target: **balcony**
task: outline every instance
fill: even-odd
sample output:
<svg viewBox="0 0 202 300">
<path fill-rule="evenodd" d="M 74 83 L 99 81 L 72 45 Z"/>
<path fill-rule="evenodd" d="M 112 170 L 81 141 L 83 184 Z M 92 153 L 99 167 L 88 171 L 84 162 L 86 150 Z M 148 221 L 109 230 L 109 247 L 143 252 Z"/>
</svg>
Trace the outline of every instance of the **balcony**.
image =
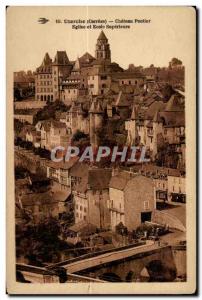
<svg viewBox="0 0 202 300">
<path fill-rule="evenodd" d="M 110 208 L 109 206 L 109 210 L 113 212 L 119 213 L 120 214 L 124 214 L 124 211 L 123 211 L 111 206 Z"/>
</svg>

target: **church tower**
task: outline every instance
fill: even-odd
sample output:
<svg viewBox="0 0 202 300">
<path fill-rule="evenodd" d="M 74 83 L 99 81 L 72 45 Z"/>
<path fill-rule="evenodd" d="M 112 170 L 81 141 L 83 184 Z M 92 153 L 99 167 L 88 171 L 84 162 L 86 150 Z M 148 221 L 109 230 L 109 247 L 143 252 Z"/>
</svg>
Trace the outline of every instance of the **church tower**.
<svg viewBox="0 0 202 300">
<path fill-rule="evenodd" d="M 110 62 L 111 62 L 111 55 L 110 46 L 108 42 L 108 40 L 103 31 L 102 30 L 97 40 L 96 48 L 95 53 L 95 55 L 96 59 L 101 60 L 106 60 Z"/>
</svg>

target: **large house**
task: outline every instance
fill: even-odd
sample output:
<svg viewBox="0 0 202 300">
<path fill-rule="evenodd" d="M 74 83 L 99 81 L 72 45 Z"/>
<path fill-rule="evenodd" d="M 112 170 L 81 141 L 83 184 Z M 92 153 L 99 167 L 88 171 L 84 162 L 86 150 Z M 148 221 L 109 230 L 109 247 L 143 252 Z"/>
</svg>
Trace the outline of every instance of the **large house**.
<svg viewBox="0 0 202 300">
<path fill-rule="evenodd" d="M 167 103 L 163 102 L 163 100 L 159 100 L 151 99 L 147 106 L 148 107 L 133 106 L 132 113 L 130 119 L 126 120 L 125 124 L 125 128 L 128 132 L 127 142 L 129 146 L 138 145 L 144 145 L 150 153 L 152 160 L 155 160 L 159 147 L 166 143 L 173 146 L 178 154 L 180 163 L 183 167 L 185 160 L 185 118 L 184 105 L 181 96 L 176 94 L 171 96 L 171 97 Z"/>
<path fill-rule="evenodd" d="M 72 168 L 70 172 L 71 176 L 72 187 L 75 206 L 75 223 L 85 222 L 94 225 L 98 228 L 103 229 L 110 229 L 110 215 L 108 207 L 109 195 L 109 183 L 111 176 L 111 169 L 90 168 L 87 164 L 81 163 L 76 163 Z"/>
<path fill-rule="evenodd" d="M 111 228 L 114 232 L 116 230 L 116 226 L 122 223 L 130 231 L 136 229 L 140 225 L 146 221 L 151 221 L 153 211 L 156 209 L 155 196 L 155 190 L 153 180 L 139 174 L 135 175 L 129 172 L 120 172 L 120 173 L 112 177 L 109 184 L 109 205 L 111 224 Z"/>
</svg>

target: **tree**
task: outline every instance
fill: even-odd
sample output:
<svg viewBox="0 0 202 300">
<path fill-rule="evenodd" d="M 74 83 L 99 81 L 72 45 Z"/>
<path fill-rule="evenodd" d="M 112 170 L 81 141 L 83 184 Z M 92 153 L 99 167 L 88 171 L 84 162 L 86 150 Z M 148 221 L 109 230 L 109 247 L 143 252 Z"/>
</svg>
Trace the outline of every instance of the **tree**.
<svg viewBox="0 0 202 300">
<path fill-rule="evenodd" d="M 38 224 L 29 225 L 24 228 L 17 228 L 16 235 L 16 248 L 18 256 L 22 255 L 28 258 L 30 262 L 37 265 L 41 262 L 49 262 L 58 261 L 60 258 L 60 252 L 65 249 L 69 248 L 68 244 L 60 239 L 59 236 L 61 232 L 59 221 L 56 219 L 51 217 L 42 221 Z"/>
<path fill-rule="evenodd" d="M 128 230 L 126 226 L 125 227 L 121 221 L 117 226 L 116 224 L 116 233 L 125 236 L 123 235 L 128 235 Z"/>
<path fill-rule="evenodd" d="M 38 111 L 34 118 L 34 123 L 35 125 L 38 121 L 43 120 L 56 119 L 56 113 L 59 112 L 67 112 L 70 108 L 70 106 L 66 106 L 63 101 L 57 100 L 54 102 L 47 103 L 47 105 L 42 108 L 42 109 Z"/>
<path fill-rule="evenodd" d="M 20 134 L 21 130 L 22 132 L 23 126 L 24 126 L 22 122 L 16 119 L 14 119 L 14 130 L 17 135 Z"/>
<path fill-rule="evenodd" d="M 82 139 L 84 139 L 88 137 L 88 135 L 87 135 L 83 132 L 79 130 L 77 130 L 73 136 L 72 138 L 72 142 L 74 142 L 78 141 Z"/>
<path fill-rule="evenodd" d="M 175 66 L 178 65 L 182 65 L 182 61 L 177 58 L 174 57 L 173 59 L 172 57 L 171 64 Z"/>
</svg>

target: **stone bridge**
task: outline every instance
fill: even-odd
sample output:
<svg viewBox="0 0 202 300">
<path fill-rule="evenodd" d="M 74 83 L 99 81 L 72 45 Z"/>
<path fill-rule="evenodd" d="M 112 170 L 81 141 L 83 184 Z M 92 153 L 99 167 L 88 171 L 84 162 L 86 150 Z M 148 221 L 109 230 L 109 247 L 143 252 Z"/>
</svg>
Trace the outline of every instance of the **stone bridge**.
<svg viewBox="0 0 202 300">
<path fill-rule="evenodd" d="M 174 252 L 171 246 L 159 246 L 150 241 L 149 240 L 146 244 L 134 247 L 125 247 L 121 249 L 112 250 L 102 254 L 98 254 L 95 256 L 71 260 L 61 263 L 60 266 L 66 269 L 67 273 L 77 274 L 106 281 L 118 282 L 145 281 L 173 281 L 179 274 L 176 261 L 176 248 Z M 186 275 L 186 258 L 185 251 L 181 251 L 180 254 L 181 264 L 185 265 L 180 275 Z M 53 269 L 58 265 L 53 265 L 48 268 Z M 177 259 L 179 259 L 179 252 L 177 252 Z"/>
</svg>

